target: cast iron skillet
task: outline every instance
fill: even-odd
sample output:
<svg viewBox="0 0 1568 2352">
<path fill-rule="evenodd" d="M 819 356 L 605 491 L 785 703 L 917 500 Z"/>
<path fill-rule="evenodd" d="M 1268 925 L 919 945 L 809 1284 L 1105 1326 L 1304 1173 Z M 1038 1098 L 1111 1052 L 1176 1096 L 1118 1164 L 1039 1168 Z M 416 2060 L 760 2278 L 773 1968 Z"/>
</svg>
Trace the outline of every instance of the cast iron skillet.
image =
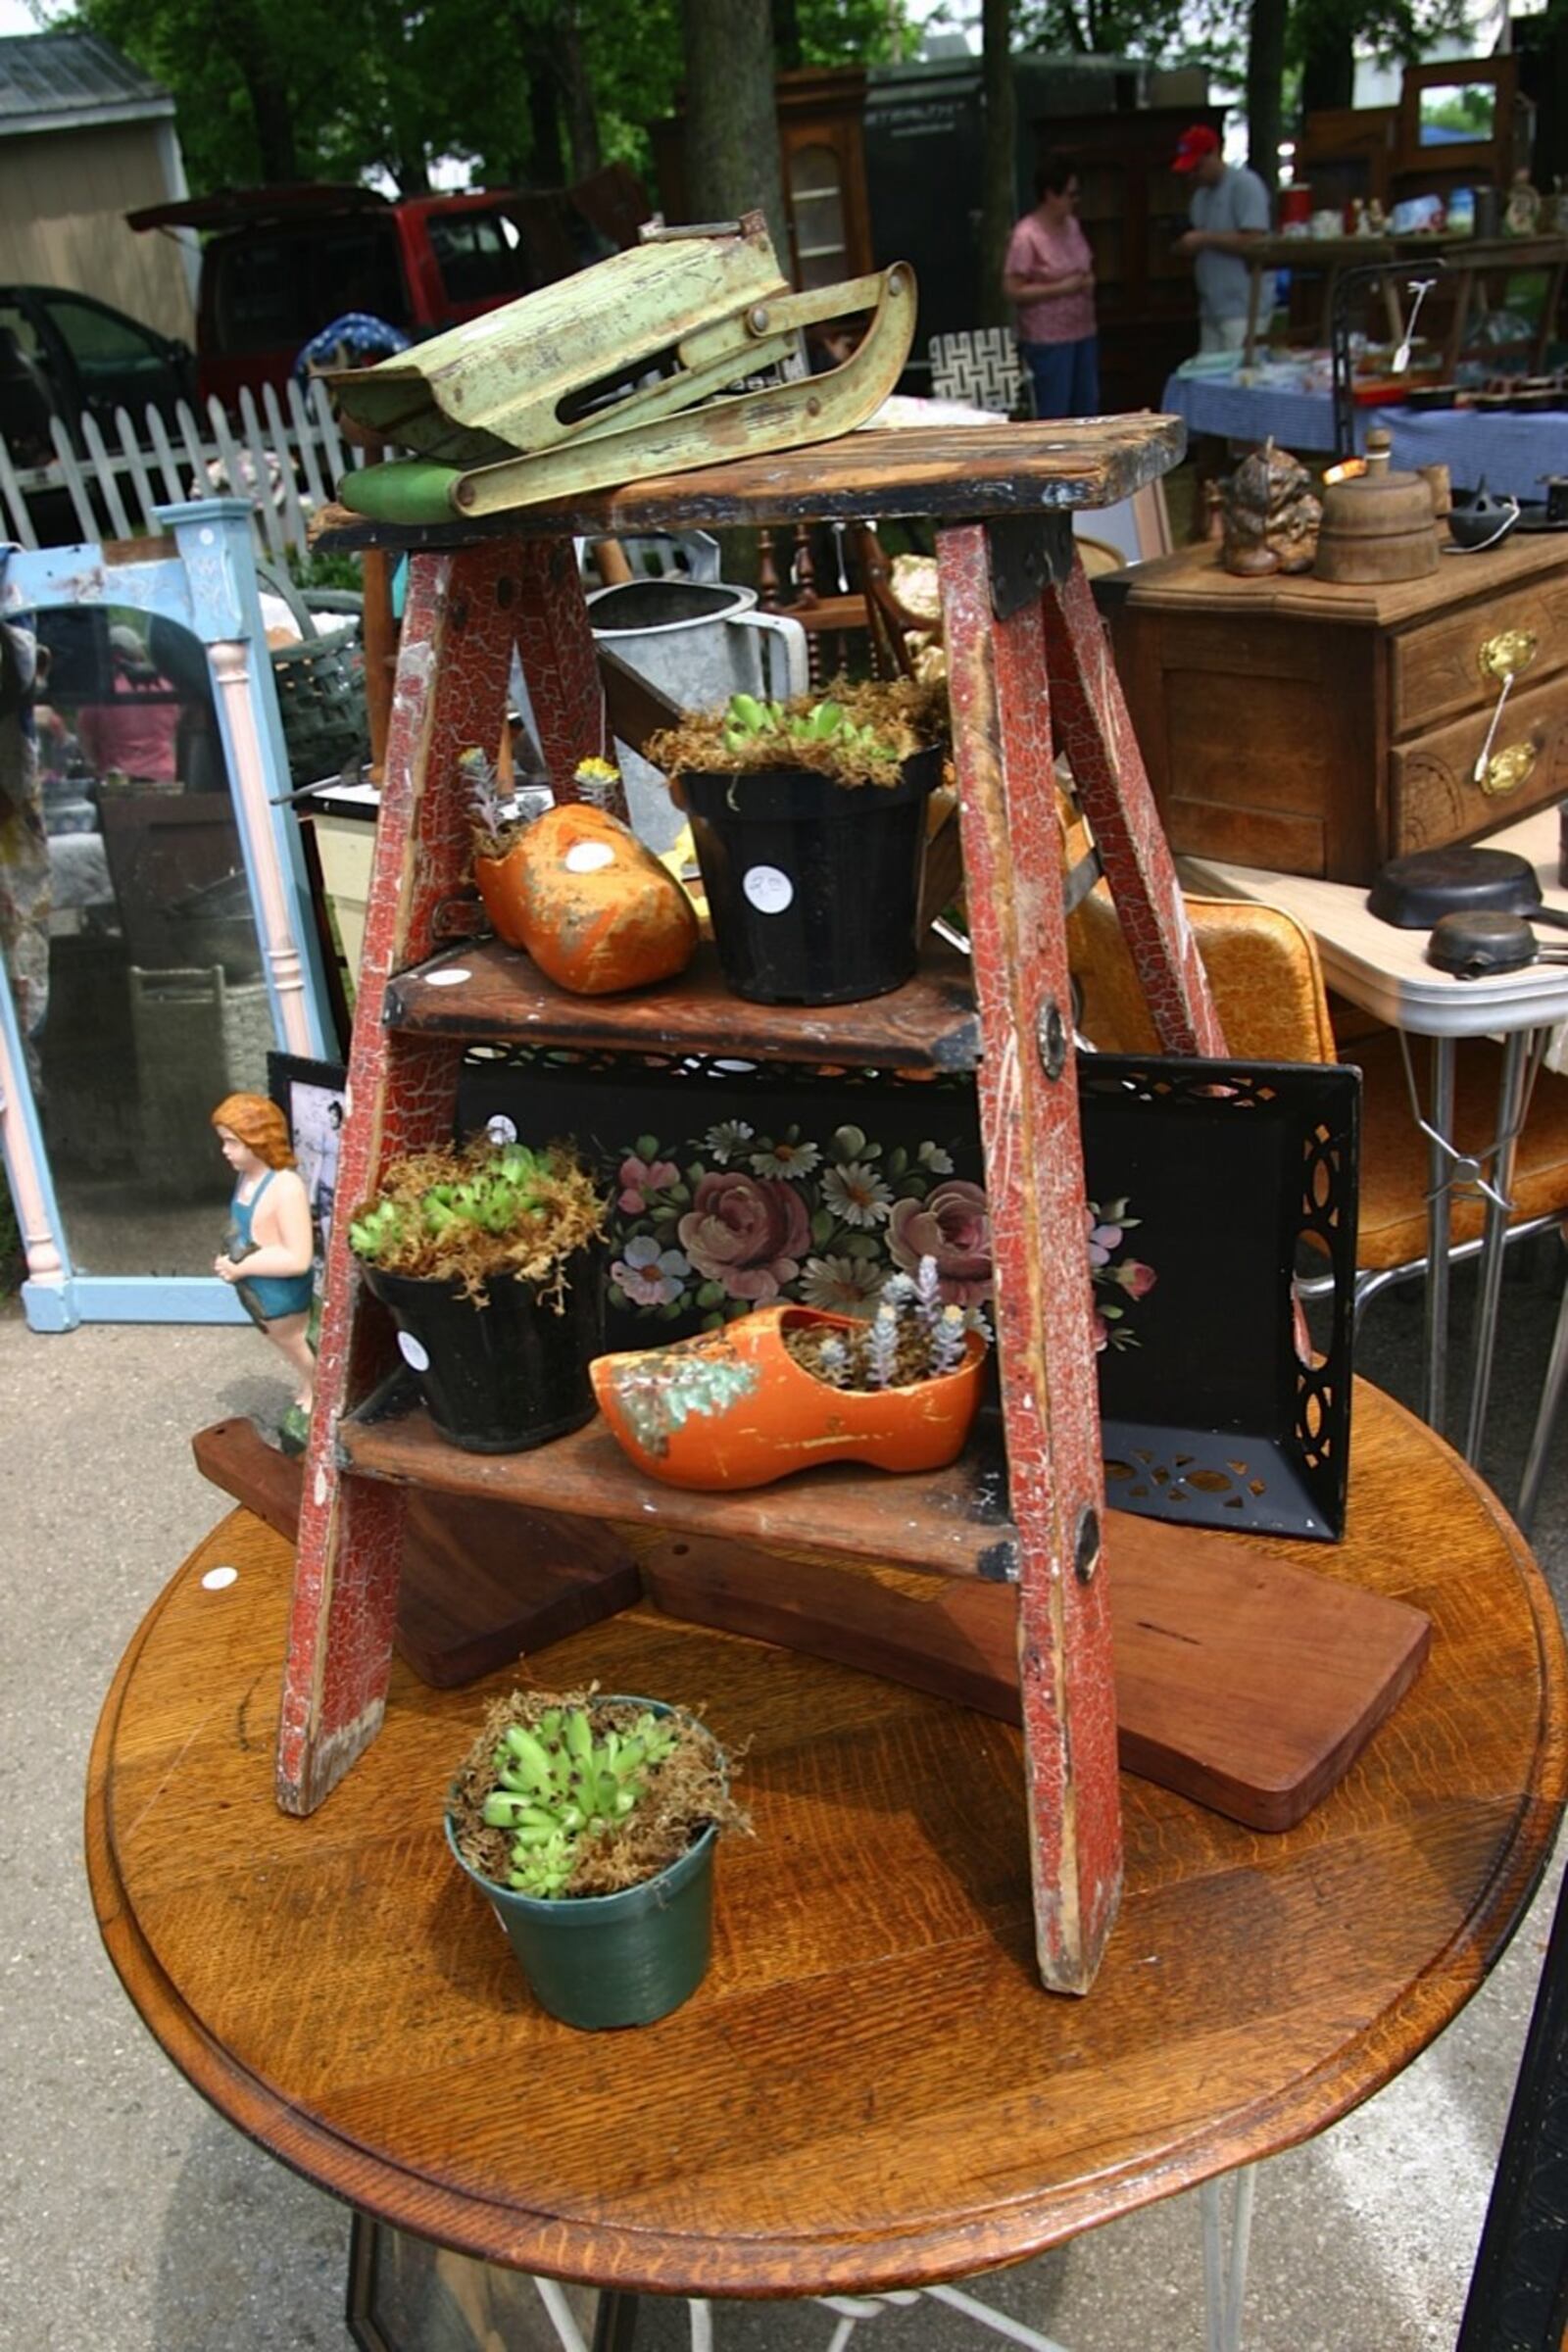
<svg viewBox="0 0 1568 2352">
<path fill-rule="evenodd" d="M 1444 913 L 1432 929 L 1426 952 L 1430 963 L 1462 979 L 1472 980 L 1509 973 L 1538 961 L 1568 962 L 1568 948 L 1542 949 L 1530 924 L 1521 914 L 1484 910 Z M 1535 919 L 1551 919 L 1568 926 L 1568 917 L 1542 908 Z"/>
<path fill-rule="evenodd" d="M 1414 853 L 1389 862 L 1379 872 L 1366 902 L 1369 912 L 1400 928 L 1429 929 L 1445 916 L 1497 913 L 1568 926 L 1568 914 L 1543 906 L 1538 871 L 1527 859 L 1515 854 L 1459 845 Z"/>
</svg>

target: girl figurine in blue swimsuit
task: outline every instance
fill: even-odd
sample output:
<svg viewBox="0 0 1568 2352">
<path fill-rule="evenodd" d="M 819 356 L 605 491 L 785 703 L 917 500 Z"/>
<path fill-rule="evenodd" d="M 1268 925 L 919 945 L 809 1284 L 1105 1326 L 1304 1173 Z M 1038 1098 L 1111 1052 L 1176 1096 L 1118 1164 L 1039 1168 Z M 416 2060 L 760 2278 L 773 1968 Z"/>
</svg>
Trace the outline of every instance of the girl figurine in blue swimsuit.
<svg viewBox="0 0 1568 2352">
<path fill-rule="evenodd" d="M 247 1312 L 287 1362 L 297 1382 L 295 1397 L 279 1431 L 286 1450 L 302 1450 L 313 1403 L 315 1360 L 306 1335 L 313 1298 L 313 1240 L 311 1210 L 304 1183 L 296 1171 L 283 1112 L 266 1097 L 238 1093 L 224 1099 L 211 1114 L 223 1155 L 236 1177 L 224 1249 L 215 1261 L 214 1272 L 234 1287 Z"/>
</svg>

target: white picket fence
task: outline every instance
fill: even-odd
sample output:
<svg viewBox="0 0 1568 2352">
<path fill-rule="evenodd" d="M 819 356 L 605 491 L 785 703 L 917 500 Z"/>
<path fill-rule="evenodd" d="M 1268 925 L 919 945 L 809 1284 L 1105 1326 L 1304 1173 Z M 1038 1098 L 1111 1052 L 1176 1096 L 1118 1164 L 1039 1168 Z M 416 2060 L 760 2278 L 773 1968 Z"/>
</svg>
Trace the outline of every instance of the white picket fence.
<svg viewBox="0 0 1568 2352">
<path fill-rule="evenodd" d="M 172 427 L 149 407 L 140 434 L 126 409 L 116 410 L 112 434 L 84 415 L 75 438 L 58 416 L 50 421 L 55 460 L 48 466 L 21 465 L 0 439 L 0 535 L 34 550 L 40 543 L 30 505 L 48 494 L 67 493 L 82 542 L 156 534 L 155 507 L 222 492 L 252 499 L 259 555 L 282 564 L 289 549 L 306 554 L 308 516 L 329 501 L 343 472 L 364 463 L 364 452 L 342 443 L 323 382 L 315 378 L 306 387 L 290 379 L 282 392 L 265 385 L 258 400 L 248 388 L 240 392 L 237 423 L 215 397 L 208 402 L 204 420 L 187 403 L 177 404 Z"/>
</svg>

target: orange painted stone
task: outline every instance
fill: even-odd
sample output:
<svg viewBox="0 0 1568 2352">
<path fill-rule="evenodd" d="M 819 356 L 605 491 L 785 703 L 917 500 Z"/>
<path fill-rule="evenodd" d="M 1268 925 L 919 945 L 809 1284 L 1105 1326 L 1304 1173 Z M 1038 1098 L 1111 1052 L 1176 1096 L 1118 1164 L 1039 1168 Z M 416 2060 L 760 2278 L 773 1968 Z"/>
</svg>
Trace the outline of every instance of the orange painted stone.
<svg viewBox="0 0 1568 2352">
<path fill-rule="evenodd" d="M 683 970 L 699 938 L 696 914 L 680 884 L 625 824 L 589 804 L 556 806 L 530 824 L 503 858 L 474 858 L 474 878 L 497 935 L 509 945 L 525 950 L 550 980 L 571 993 L 595 997 L 645 987 Z"/>
<path fill-rule="evenodd" d="M 816 1377 L 789 1353 L 782 1335 L 791 1328 L 864 1329 L 852 1319 L 794 1304 L 774 1304 L 671 1347 L 603 1355 L 589 1367 L 597 1398 L 611 1430 L 634 1464 L 664 1484 L 705 1492 L 757 1488 L 819 1463 L 846 1460 L 899 1472 L 929 1471 L 949 1465 L 961 1451 L 980 1399 L 986 1346 L 976 1334 L 966 1335 L 966 1359 L 954 1371 L 908 1385 L 872 1390 L 839 1389 Z"/>
</svg>

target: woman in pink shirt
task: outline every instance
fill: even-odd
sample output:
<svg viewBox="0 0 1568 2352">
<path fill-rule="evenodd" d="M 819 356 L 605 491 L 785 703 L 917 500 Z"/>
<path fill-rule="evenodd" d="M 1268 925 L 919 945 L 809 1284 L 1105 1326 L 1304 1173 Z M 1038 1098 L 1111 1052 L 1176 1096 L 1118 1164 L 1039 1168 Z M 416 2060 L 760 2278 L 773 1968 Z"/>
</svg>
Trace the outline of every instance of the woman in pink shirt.
<svg viewBox="0 0 1568 2352">
<path fill-rule="evenodd" d="M 1075 213 L 1080 191 L 1076 168 L 1062 156 L 1050 156 L 1036 170 L 1036 207 L 1018 221 L 1009 240 L 1003 277 L 1004 293 L 1016 306 L 1018 342 L 1033 380 L 1036 416 L 1044 418 L 1098 415 L 1100 397 L 1092 251 Z"/>
</svg>

